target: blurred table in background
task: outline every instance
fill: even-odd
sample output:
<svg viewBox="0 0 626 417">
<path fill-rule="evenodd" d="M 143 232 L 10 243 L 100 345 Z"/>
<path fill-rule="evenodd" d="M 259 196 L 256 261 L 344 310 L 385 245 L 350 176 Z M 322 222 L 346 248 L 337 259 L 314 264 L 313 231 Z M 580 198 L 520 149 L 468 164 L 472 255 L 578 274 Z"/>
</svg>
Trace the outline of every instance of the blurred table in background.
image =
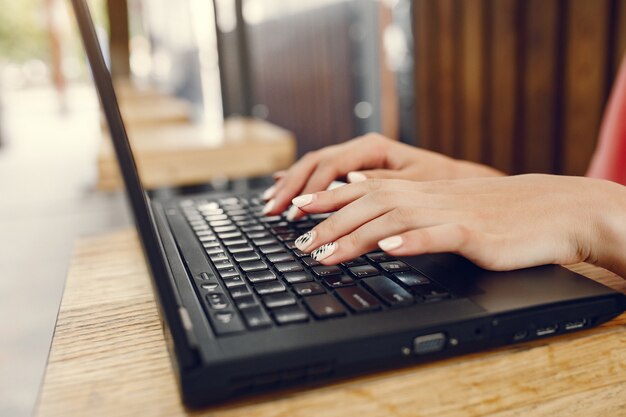
<svg viewBox="0 0 626 417">
<path fill-rule="evenodd" d="M 127 229 L 113 233 L 81 239 L 76 246 L 66 283 L 36 414 L 41 417 L 60 416 L 185 416 L 237 417 L 320 416 L 328 417 L 487 416 L 510 417 L 520 416 L 553 417 L 624 416 L 626 408 L 626 314 L 596 328 L 543 340 L 514 345 L 425 364 L 358 377 L 314 388 L 278 392 L 223 404 L 195 412 L 186 411 L 180 401 L 146 267 L 135 231 Z M 626 281 L 607 271 L 588 264 L 576 264 L 572 269 L 619 291 L 626 292 Z"/>
<path fill-rule="evenodd" d="M 294 162 L 296 153 L 296 141 L 291 132 L 259 119 L 235 117 L 226 119 L 221 126 L 193 123 L 192 105 L 185 101 L 149 88 L 137 88 L 128 83 L 116 83 L 116 92 L 141 179 L 145 188 L 172 187 L 202 184 L 217 179 L 228 179 L 267 175 L 290 166 Z M 106 124 L 103 124 L 103 141 L 98 158 L 98 180 L 97 187 L 101 190 L 111 191 L 122 188 L 121 177 Z"/>
</svg>

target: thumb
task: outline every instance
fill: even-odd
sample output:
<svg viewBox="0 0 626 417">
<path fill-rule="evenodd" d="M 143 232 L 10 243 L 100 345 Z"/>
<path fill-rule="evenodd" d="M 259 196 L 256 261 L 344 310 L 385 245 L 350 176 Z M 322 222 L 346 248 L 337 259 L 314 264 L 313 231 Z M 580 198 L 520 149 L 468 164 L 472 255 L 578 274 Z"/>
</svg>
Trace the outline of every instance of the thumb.
<svg viewBox="0 0 626 417">
<path fill-rule="evenodd" d="M 398 170 L 377 169 L 373 170 L 353 171 L 347 174 L 347 179 L 349 183 L 355 183 L 367 180 L 368 179 L 400 179 L 404 178 L 403 173 Z"/>
</svg>

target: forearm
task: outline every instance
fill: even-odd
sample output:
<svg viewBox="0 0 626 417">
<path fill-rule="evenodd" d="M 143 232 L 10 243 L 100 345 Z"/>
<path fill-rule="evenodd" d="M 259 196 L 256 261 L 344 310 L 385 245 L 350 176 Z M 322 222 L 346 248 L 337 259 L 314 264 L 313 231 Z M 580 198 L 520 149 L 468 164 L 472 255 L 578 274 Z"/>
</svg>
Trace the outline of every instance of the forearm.
<svg viewBox="0 0 626 417">
<path fill-rule="evenodd" d="M 590 253 L 590 262 L 607 269 L 617 274 L 626 279 L 626 187 L 616 183 L 606 181 L 607 192 L 604 200 L 595 202 L 596 206 L 595 211 L 598 215 L 595 221 L 593 244 Z"/>
</svg>

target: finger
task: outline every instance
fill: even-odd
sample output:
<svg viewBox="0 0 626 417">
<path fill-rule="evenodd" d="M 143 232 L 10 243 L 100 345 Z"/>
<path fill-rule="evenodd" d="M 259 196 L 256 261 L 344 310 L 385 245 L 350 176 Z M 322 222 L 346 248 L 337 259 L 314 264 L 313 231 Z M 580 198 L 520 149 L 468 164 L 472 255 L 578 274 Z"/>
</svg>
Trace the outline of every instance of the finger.
<svg viewBox="0 0 626 417">
<path fill-rule="evenodd" d="M 346 175 L 348 172 L 364 168 L 383 166 L 386 157 L 385 146 L 385 141 L 377 139 L 372 136 L 367 136 L 325 149 L 314 154 L 316 159 L 314 166 L 307 166 L 308 170 L 304 172 L 290 169 L 283 185 L 276 190 L 275 196 L 274 213 L 286 209 L 293 198 L 297 195 L 303 193 L 310 193 L 325 190 L 333 180 Z"/>
<path fill-rule="evenodd" d="M 311 257 L 323 264 L 330 265 L 353 259 L 376 248 L 379 241 L 392 234 L 405 232 L 418 227 L 431 227 L 448 222 L 447 213 L 440 210 L 426 209 L 410 209 L 412 215 L 407 215 L 407 211 L 396 208 L 362 225 L 356 229 L 334 241 L 333 245 L 327 246 L 321 250 L 316 250 L 311 253 Z"/>
<path fill-rule="evenodd" d="M 489 234 L 472 229 L 460 224 L 447 222 L 443 224 L 410 230 L 401 234 L 383 239 L 377 243 L 381 249 L 394 256 L 410 256 L 433 253 L 455 253 L 461 255 L 484 268 L 493 269 L 502 269 L 506 264 L 498 265 L 507 246 L 503 240 Z"/>
<path fill-rule="evenodd" d="M 402 171 L 398 170 L 378 169 L 373 170 L 352 171 L 347 174 L 348 182 L 353 183 L 361 182 L 370 179 L 399 179 L 406 178 L 406 173 Z"/>
<path fill-rule="evenodd" d="M 278 180 L 284 178 L 287 174 L 287 170 L 281 170 L 272 174 L 272 178 L 277 181 Z"/>
<path fill-rule="evenodd" d="M 334 241 L 340 237 L 350 233 L 362 225 L 382 215 L 393 208 L 393 206 L 390 199 L 382 204 L 378 204 L 370 193 L 344 207 L 332 215 L 308 232 L 296 239 L 295 244 L 298 249 L 307 252 L 325 243 Z"/>
</svg>

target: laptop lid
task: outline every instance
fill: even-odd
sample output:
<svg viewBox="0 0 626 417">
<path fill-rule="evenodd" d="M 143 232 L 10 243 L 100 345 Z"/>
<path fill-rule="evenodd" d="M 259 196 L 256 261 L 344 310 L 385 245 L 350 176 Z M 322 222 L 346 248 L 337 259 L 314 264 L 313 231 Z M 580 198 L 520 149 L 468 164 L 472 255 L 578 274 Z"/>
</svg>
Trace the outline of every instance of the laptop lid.
<svg viewBox="0 0 626 417">
<path fill-rule="evenodd" d="M 111 76 L 105 62 L 95 30 L 91 13 L 85 0 L 71 0 L 96 87 L 105 115 L 119 165 L 135 223 L 160 306 L 161 315 L 165 315 L 171 332 L 180 366 L 192 365 L 193 361 L 193 354 L 190 347 L 186 345 L 186 336 L 184 314 L 185 312 L 165 258 L 164 251 L 158 234 L 154 217 L 149 202 L 149 198 L 141 183 L 116 97 Z"/>
</svg>

